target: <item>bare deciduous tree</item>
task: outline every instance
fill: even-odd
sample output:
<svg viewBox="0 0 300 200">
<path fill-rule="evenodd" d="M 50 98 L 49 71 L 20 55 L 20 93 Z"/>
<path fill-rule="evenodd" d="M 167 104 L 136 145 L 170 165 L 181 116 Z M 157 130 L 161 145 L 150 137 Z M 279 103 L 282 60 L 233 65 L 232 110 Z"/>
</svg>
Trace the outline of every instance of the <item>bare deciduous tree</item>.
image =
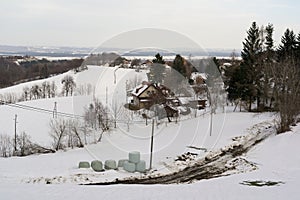
<svg viewBox="0 0 300 200">
<path fill-rule="evenodd" d="M 68 146 L 71 147 L 75 147 L 73 146 L 80 147 L 84 147 L 84 145 L 82 141 L 82 135 L 83 135 L 81 131 L 82 129 L 79 121 L 71 119 L 71 120 L 68 121 L 69 127 L 69 134 L 68 132 L 69 139 Z"/>
<path fill-rule="evenodd" d="M 0 137 L 0 156 L 3 157 L 9 157 L 13 155 L 13 148 L 12 139 L 9 135 L 3 134 L 1 134 Z"/>
<path fill-rule="evenodd" d="M 39 99 L 41 96 L 41 87 L 40 89 L 39 85 L 33 85 L 30 90 L 31 93 L 34 99 Z"/>
<path fill-rule="evenodd" d="M 268 69 L 269 76 L 272 77 L 273 91 L 273 96 L 275 100 L 275 108 L 278 109 L 280 116 L 280 120 L 278 129 L 278 133 L 281 133 L 290 130 L 290 125 L 295 124 L 297 116 L 300 114 L 300 68 L 295 59 L 288 57 L 283 60 L 279 62 L 274 63 L 271 65 L 267 65 Z"/>
<path fill-rule="evenodd" d="M 50 95 L 50 86 L 49 82 L 45 81 L 42 83 L 41 90 L 41 94 L 42 98 L 48 98 L 46 97 L 50 98 L 49 95 L 50 97 L 49 93 Z"/>
<path fill-rule="evenodd" d="M 30 100 L 31 96 L 30 94 L 30 90 L 29 87 L 25 86 L 23 89 L 23 100 L 25 101 Z"/>
<path fill-rule="evenodd" d="M 51 98 L 56 97 L 57 86 L 56 86 L 54 81 L 53 81 L 50 86 L 50 90 L 48 91 L 48 95 L 49 99 L 51 97 L 53 97 Z"/>
<path fill-rule="evenodd" d="M 92 104 L 91 103 L 88 109 L 86 109 L 84 116 L 85 122 L 94 129 L 97 130 L 98 128 L 102 131 L 98 140 L 99 141 L 101 141 L 102 134 L 106 131 L 108 131 L 111 125 L 111 120 L 109 119 L 109 115 L 108 110 L 105 106 L 104 108 L 103 104 L 97 99 L 96 98 Z"/>
<path fill-rule="evenodd" d="M 34 146 L 29 135 L 24 132 L 21 133 L 21 134 L 17 136 L 17 146 L 18 152 L 15 153 L 19 156 L 26 156 L 34 153 Z"/>
<path fill-rule="evenodd" d="M 55 150 L 63 149 L 65 145 L 63 140 L 67 134 L 67 120 L 63 119 L 58 119 L 56 120 L 51 120 L 50 123 L 50 128 L 51 130 L 50 135 L 53 139 L 53 146 Z"/>
<path fill-rule="evenodd" d="M 73 92 L 76 87 L 76 84 L 72 76 L 68 75 L 67 75 L 62 79 L 61 83 L 63 84 L 63 92 L 65 95 L 66 96 L 71 95 L 72 97 Z"/>
<path fill-rule="evenodd" d="M 12 92 L 7 92 L 9 93 L 3 93 L 5 94 L 1 95 L 1 100 L 2 100 L 7 103 L 15 103 L 19 100 L 18 99 L 16 94 Z"/>
</svg>

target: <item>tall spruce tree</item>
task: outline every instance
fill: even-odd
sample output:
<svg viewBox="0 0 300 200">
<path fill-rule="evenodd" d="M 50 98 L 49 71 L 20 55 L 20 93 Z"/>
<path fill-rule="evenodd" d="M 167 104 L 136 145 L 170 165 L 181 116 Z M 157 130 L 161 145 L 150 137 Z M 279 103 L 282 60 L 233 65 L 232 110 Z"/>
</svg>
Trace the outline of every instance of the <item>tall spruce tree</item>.
<svg viewBox="0 0 300 200">
<path fill-rule="evenodd" d="M 243 59 L 243 63 L 249 65 L 247 66 L 252 67 L 255 61 L 256 56 L 261 50 L 261 44 L 260 40 L 259 29 L 255 22 L 253 22 L 251 27 L 250 28 L 247 32 L 247 34 L 248 34 L 243 43 L 243 49 L 241 53 L 242 59 Z"/>
<path fill-rule="evenodd" d="M 274 50 L 274 44 L 273 35 L 274 29 L 273 24 L 268 24 L 266 27 L 265 32 L 266 30 L 266 39 L 265 37 L 266 41 L 265 39 L 266 50 L 269 52 Z"/>
<path fill-rule="evenodd" d="M 261 72 L 257 66 L 257 61 L 259 53 L 261 53 L 262 49 L 260 37 L 260 32 L 256 22 L 253 22 L 252 25 L 247 32 L 247 37 L 246 37 L 244 42 L 243 43 L 243 49 L 241 53 L 241 54 L 243 61 L 241 64 L 240 69 L 243 74 L 245 74 L 245 77 L 243 81 L 242 79 L 240 84 L 243 92 L 242 99 L 248 103 L 248 110 L 251 111 L 252 109 L 252 104 L 255 99 L 259 96 L 260 96 L 260 87 L 258 87 L 259 82 L 260 84 Z"/>
<path fill-rule="evenodd" d="M 283 58 L 284 57 L 294 57 L 295 53 L 296 53 L 297 45 L 297 41 L 295 33 L 294 34 L 293 30 L 287 29 L 281 39 L 281 43 L 283 43 L 279 45 L 278 51 L 279 59 Z"/>
<path fill-rule="evenodd" d="M 264 47 L 264 52 L 260 54 L 259 59 L 259 65 L 261 69 L 261 93 L 260 91 L 261 97 L 257 97 L 262 99 L 262 101 L 258 100 L 258 110 L 263 112 L 266 108 L 266 106 L 270 108 L 272 107 L 272 100 L 271 93 L 272 89 L 270 80 L 272 79 L 272 78 L 269 71 L 272 65 L 274 65 L 275 56 L 274 43 L 273 35 L 274 29 L 273 24 L 268 24 L 265 29 L 265 40 L 264 44 L 265 48 Z"/>
</svg>

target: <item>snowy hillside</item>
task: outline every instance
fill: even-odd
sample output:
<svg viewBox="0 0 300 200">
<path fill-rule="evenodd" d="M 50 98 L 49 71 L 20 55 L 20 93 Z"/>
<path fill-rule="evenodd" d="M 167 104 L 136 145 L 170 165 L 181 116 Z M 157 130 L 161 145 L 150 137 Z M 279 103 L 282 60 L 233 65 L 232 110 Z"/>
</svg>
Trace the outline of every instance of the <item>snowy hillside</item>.
<svg viewBox="0 0 300 200">
<path fill-rule="evenodd" d="M 299 194 L 297 187 L 300 183 L 300 161 L 297 153 L 300 149 L 298 142 L 300 138 L 300 126 L 293 127 L 293 131 L 277 136 L 274 130 L 276 115 L 272 113 L 263 113 L 259 114 L 242 112 L 232 112 L 233 107 L 227 107 L 224 112 L 220 112 L 211 116 L 207 110 L 197 111 L 196 115 L 191 114 L 169 123 L 165 120 L 161 120 L 152 128 L 152 124 L 141 118 L 137 120 L 133 117 L 139 113 L 122 110 L 122 116 L 128 117 L 117 121 L 116 127 L 104 133 L 100 142 L 87 145 L 83 148 L 68 149 L 51 154 L 44 154 L 21 157 L 0 158 L 0 189 L 1 199 L 71 199 L 90 199 L 96 197 L 106 199 L 142 199 L 146 197 L 150 199 L 276 199 L 288 198 L 298 200 Z M 85 109 L 97 98 L 113 110 L 115 105 L 127 102 L 126 92 L 148 78 L 145 71 L 137 71 L 133 69 L 114 68 L 110 67 L 88 66 L 88 70 L 78 73 L 70 72 L 46 79 L 50 82 L 54 81 L 61 92 L 62 88 L 61 80 L 66 74 L 74 77 L 77 88 L 90 84 L 93 89 L 90 95 L 80 95 L 80 91 L 75 91 L 75 96 L 58 96 L 54 98 L 33 100 L 7 105 L 0 105 L 0 134 L 14 135 L 14 118 L 17 114 L 17 133 L 25 132 L 30 135 L 33 141 L 47 147 L 51 147 L 52 142 L 49 123 L 53 117 L 53 111 L 56 101 L 58 118 L 72 118 L 81 120 Z M 141 159 L 146 161 L 147 168 L 149 167 L 150 135 L 154 131 L 153 169 L 147 172 L 145 176 L 159 176 L 177 172 L 197 161 L 212 157 L 223 150 L 242 145 L 247 145 L 247 137 L 265 134 L 268 138 L 255 146 L 247 153 L 226 161 L 226 166 L 234 166 L 214 179 L 193 181 L 189 184 L 157 185 L 126 185 L 104 186 L 79 186 L 79 184 L 106 182 L 134 177 L 139 178 L 145 175 L 140 173 L 129 173 L 122 169 L 99 172 L 95 172 L 91 169 L 79 169 L 77 164 L 81 161 L 106 160 L 112 159 L 117 160 L 127 158 L 128 152 L 135 151 L 141 152 Z M 15 93 L 20 99 L 24 87 L 30 87 L 35 84 L 41 84 L 45 79 L 14 86 L 0 90 L 0 94 Z M 96 141 L 99 136 L 100 131 L 89 134 L 89 139 Z M 186 159 L 178 159 L 181 154 L 192 155 Z M 274 186 L 266 186 L 270 181 Z"/>
<path fill-rule="evenodd" d="M 297 142 L 300 138 L 300 127 L 296 126 L 292 132 L 277 136 L 273 136 L 257 146 L 244 156 L 249 162 L 254 163 L 257 169 L 251 172 L 244 173 L 208 180 L 204 180 L 186 185 L 132 185 L 102 186 L 78 186 L 78 183 L 83 183 L 95 180 L 106 180 L 125 177 L 133 175 L 122 171 L 109 171 L 100 173 L 96 173 L 90 170 L 81 170 L 77 169 L 78 160 L 92 160 L 96 158 L 105 159 L 108 157 L 117 157 L 122 155 L 108 149 L 104 150 L 105 142 L 90 146 L 85 149 L 79 149 L 47 155 L 39 155 L 22 158 L 16 158 L 0 159 L 1 181 L 1 196 L 7 199 L 14 199 L 22 196 L 22 199 L 38 199 L 42 197 L 45 199 L 68 199 L 93 198 L 95 195 L 99 197 L 113 199 L 123 197 L 126 199 L 140 199 L 146 196 L 152 199 L 180 199 L 184 198 L 191 199 L 197 199 L 200 197 L 206 199 L 244 199 L 282 199 L 287 196 L 294 200 L 298 199 L 298 189 L 300 174 L 299 165 L 300 161 L 296 155 L 300 150 Z M 232 113 L 227 115 L 227 119 L 231 121 L 238 120 L 239 123 L 225 123 L 224 132 L 229 133 L 222 136 L 219 144 L 229 143 L 231 137 L 247 133 L 246 126 L 268 119 L 269 117 L 265 115 L 255 116 L 251 114 Z M 259 187 L 244 185 L 247 182 L 281 182 L 276 186 L 265 186 Z M 54 185 L 48 186 L 44 184 L 50 179 Z M 157 152 L 154 157 L 158 158 L 161 153 Z M 171 148 L 176 151 L 177 147 L 176 145 Z M 130 148 L 131 144 L 127 143 L 127 148 Z M 133 176 L 140 176 L 138 173 Z"/>
<path fill-rule="evenodd" d="M 117 66 L 113 68 L 112 67 L 98 66 L 88 66 L 88 70 L 85 70 L 79 73 L 75 73 L 74 71 L 70 71 L 62 74 L 45 79 L 33 81 L 25 83 L 20 84 L 6 88 L 0 89 L 0 97 L 6 94 L 14 94 L 18 100 L 22 98 L 23 90 L 26 87 L 30 88 L 34 85 L 42 85 L 43 82 L 47 82 L 51 83 L 54 82 L 57 87 L 57 91 L 61 94 L 63 85 L 61 82 L 63 78 L 67 75 L 69 75 L 73 77 L 76 83 L 76 88 L 75 95 L 78 95 L 80 89 L 89 85 L 92 85 L 92 89 L 96 92 L 96 95 L 105 96 L 106 88 L 107 87 L 108 92 L 111 93 L 115 90 L 116 86 L 120 87 L 124 86 L 127 80 L 131 87 L 134 87 L 137 81 L 147 80 L 146 73 L 142 71 L 137 73 L 134 69 L 122 69 Z"/>
<path fill-rule="evenodd" d="M 125 103 L 126 99 L 126 84 L 130 85 L 130 87 L 134 87 L 140 81 L 147 80 L 145 72 L 137 72 L 132 69 L 123 69 L 99 66 L 88 66 L 88 70 L 79 73 L 75 73 L 72 71 L 56 76 L 47 79 L 29 82 L 6 88 L 0 90 L 0 95 L 10 94 L 14 94 L 18 99 L 22 99 L 23 90 L 24 86 L 30 88 L 34 85 L 41 85 L 44 81 L 55 82 L 58 91 L 62 91 L 62 85 L 61 80 L 67 75 L 73 76 L 78 90 L 84 86 L 91 85 L 92 91 L 90 95 L 80 95 L 78 91 L 75 91 L 75 96 L 70 97 L 58 97 L 46 99 L 38 99 L 19 103 L 11 105 L 4 105 L 0 106 L 0 114 L 1 112 L 0 125 L 1 128 L 0 133 L 4 133 L 13 136 L 14 132 L 14 124 L 13 120 L 16 114 L 18 115 L 18 121 L 17 128 L 19 133 L 24 131 L 32 137 L 33 141 L 43 145 L 50 146 L 49 123 L 53 117 L 53 113 L 55 102 L 57 103 L 57 112 L 72 115 L 76 118 L 77 115 L 82 116 L 85 108 L 87 108 L 94 98 L 100 99 L 104 104 L 106 101 L 110 108 L 115 101 L 116 98 L 120 103 Z M 43 110 L 28 109 L 28 107 L 33 107 Z"/>
</svg>

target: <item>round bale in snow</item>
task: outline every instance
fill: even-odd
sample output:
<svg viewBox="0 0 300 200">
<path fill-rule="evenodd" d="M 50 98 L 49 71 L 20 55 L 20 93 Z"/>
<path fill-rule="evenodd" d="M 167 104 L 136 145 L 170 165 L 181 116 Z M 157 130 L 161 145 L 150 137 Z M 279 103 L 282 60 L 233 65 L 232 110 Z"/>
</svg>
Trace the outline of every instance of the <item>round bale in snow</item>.
<svg viewBox="0 0 300 200">
<path fill-rule="evenodd" d="M 136 164 L 136 171 L 141 172 L 142 172 L 142 173 L 146 171 L 146 162 L 143 160 L 140 161 L 140 162 Z"/>
<path fill-rule="evenodd" d="M 105 169 L 109 170 L 112 169 L 117 169 L 116 161 L 114 160 L 106 160 L 105 163 Z"/>
<path fill-rule="evenodd" d="M 99 172 L 104 171 L 102 162 L 98 160 L 95 160 L 91 162 L 91 167 L 94 171 Z"/>
<path fill-rule="evenodd" d="M 129 162 L 134 163 L 139 163 L 140 161 L 140 152 L 134 151 L 132 152 L 130 152 L 129 155 Z"/>
<path fill-rule="evenodd" d="M 127 159 L 122 159 L 118 161 L 118 167 L 123 167 L 125 162 L 129 162 L 129 160 Z"/>
<path fill-rule="evenodd" d="M 136 168 L 136 164 L 129 162 L 124 162 L 124 167 L 123 165 L 124 170 L 128 171 L 129 172 L 135 172 Z"/>
<path fill-rule="evenodd" d="M 79 161 L 79 168 L 90 168 L 90 163 L 85 161 L 81 161 L 80 163 Z"/>
</svg>

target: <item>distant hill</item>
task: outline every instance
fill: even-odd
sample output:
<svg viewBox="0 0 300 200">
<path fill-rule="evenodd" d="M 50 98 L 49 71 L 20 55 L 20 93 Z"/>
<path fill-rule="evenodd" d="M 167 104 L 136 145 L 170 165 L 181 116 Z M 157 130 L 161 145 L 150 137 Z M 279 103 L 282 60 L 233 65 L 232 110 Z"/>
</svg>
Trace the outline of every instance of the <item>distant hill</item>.
<svg viewBox="0 0 300 200">
<path fill-rule="evenodd" d="M 0 45 L 0 55 L 17 55 L 26 56 L 24 55 L 33 56 L 56 57 L 84 57 L 90 54 L 93 50 L 93 48 L 87 47 L 56 47 L 34 46 L 18 46 Z M 205 56 L 210 55 L 208 56 L 223 57 L 229 57 L 233 51 L 233 49 L 221 49 L 189 50 L 183 49 L 170 51 L 161 49 L 153 48 L 129 49 L 114 49 L 98 48 L 96 53 L 109 52 L 125 52 L 123 56 L 154 56 L 158 51 L 164 56 L 170 56 L 178 54 L 189 56 L 191 53 L 196 56 Z M 236 49 L 235 51 L 238 57 L 240 50 Z"/>
<path fill-rule="evenodd" d="M 18 55 L 24 56 L 26 55 L 31 56 L 35 56 L 56 57 L 83 57 L 89 54 L 89 53 L 92 49 L 93 48 L 77 47 L 51 47 L 33 46 L 35 47 L 29 46 L 18 46 L 0 45 L 0 55 Z"/>
</svg>

